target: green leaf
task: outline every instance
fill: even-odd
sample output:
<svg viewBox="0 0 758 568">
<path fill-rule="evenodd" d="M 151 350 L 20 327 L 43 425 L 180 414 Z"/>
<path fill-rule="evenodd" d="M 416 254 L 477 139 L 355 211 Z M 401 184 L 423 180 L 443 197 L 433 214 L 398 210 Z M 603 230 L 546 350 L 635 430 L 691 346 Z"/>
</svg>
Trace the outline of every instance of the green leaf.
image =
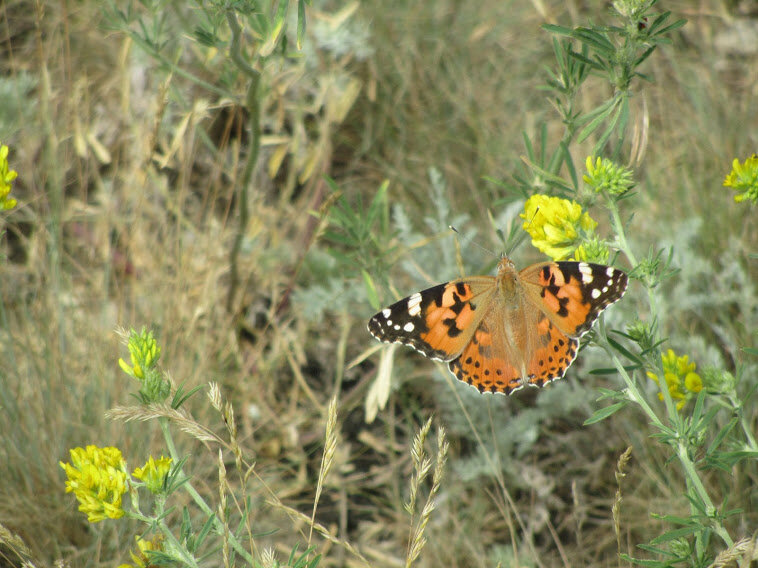
<svg viewBox="0 0 758 568">
<path fill-rule="evenodd" d="M 585 421 L 582 425 L 587 426 L 599 422 L 609 417 L 626 406 L 629 403 L 625 401 L 623 402 L 619 402 L 595 411 L 592 416 Z"/>
<path fill-rule="evenodd" d="M 361 271 L 363 277 L 364 283 L 366 290 L 366 294 L 370 304 L 375 310 L 379 310 L 381 306 L 376 288 L 374 284 L 373 280 L 369 274 L 364 268 Z"/>
<path fill-rule="evenodd" d="M 617 351 L 632 361 L 636 362 L 635 368 L 642 365 L 643 361 L 639 357 L 628 350 L 622 345 L 610 336 L 607 339 L 609 344 Z"/>
<path fill-rule="evenodd" d="M 575 192 L 579 192 L 579 183 L 578 178 L 572 156 L 568 145 L 565 141 L 561 141 L 560 146 L 560 151 L 563 158 L 563 161 L 567 168 L 574 187 Z"/>
<path fill-rule="evenodd" d="M 202 528 L 199 532 L 196 537 L 196 543 L 195 547 L 196 549 L 200 547 L 207 536 L 210 532 L 213 527 L 216 517 L 215 513 L 211 513 Z"/>
<path fill-rule="evenodd" d="M 297 30 L 297 36 L 296 45 L 298 50 L 302 49 L 303 40 L 305 36 L 306 29 L 306 25 L 305 0 L 298 0 L 298 7 Z"/>
<path fill-rule="evenodd" d="M 553 24 L 542 24 L 541 28 L 546 31 L 553 34 L 570 37 L 572 36 L 573 30 L 570 28 Z"/>
<path fill-rule="evenodd" d="M 619 99 L 615 98 L 610 100 L 610 104 L 604 105 L 602 109 L 589 123 L 589 124 L 582 129 L 577 137 L 577 141 L 581 143 L 585 140 L 608 118 L 615 108 L 618 100 Z"/>
<path fill-rule="evenodd" d="M 603 55 L 607 58 L 612 58 L 616 51 L 615 46 L 610 42 L 606 36 L 593 29 L 587 28 L 577 28 L 571 36 L 595 49 L 595 51 Z"/>
<path fill-rule="evenodd" d="M 651 540 L 651 544 L 655 545 L 681 538 L 687 537 L 695 534 L 703 530 L 702 526 L 695 524 L 691 524 L 682 528 L 669 531 Z"/>
<path fill-rule="evenodd" d="M 634 62 L 634 67 L 636 68 L 650 56 L 655 50 L 657 46 L 653 45 L 644 51 Z M 638 74 L 640 77 L 644 75 Z"/>
<path fill-rule="evenodd" d="M 198 385 L 185 394 L 183 394 L 183 383 L 177 389 L 171 403 L 171 408 L 175 409 L 179 409 L 188 399 L 192 397 L 195 393 L 204 388 L 204 385 Z"/>
<path fill-rule="evenodd" d="M 264 58 L 271 54 L 278 44 L 281 37 L 289 4 L 289 0 L 279 0 L 277 12 L 273 20 L 273 25 L 269 27 L 269 32 L 263 45 L 262 44 L 258 51 L 259 56 L 264 57 Z"/>
</svg>

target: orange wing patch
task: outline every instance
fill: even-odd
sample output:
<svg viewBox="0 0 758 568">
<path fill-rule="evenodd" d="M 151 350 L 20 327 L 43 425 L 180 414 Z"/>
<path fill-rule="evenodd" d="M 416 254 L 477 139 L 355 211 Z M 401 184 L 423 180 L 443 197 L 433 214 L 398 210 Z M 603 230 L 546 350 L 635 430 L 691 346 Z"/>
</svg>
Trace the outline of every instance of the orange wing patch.
<svg viewBox="0 0 758 568">
<path fill-rule="evenodd" d="M 538 325 L 540 336 L 540 343 L 544 345 L 537 349 L 532 356 L 528 369 L 530 385 L 541 387 L 551 381 L 562 377 L 575 358 L 579 344 L 578 340 L 570 338 L 563 334 L 547 317 L 543 316 Z"/>
<path fill-rule="evenodd" d="M 453 281 L 430 288 L 412 295 L 386 308 L 370 319 L 368 326 L 369 330 L 374 336 L 382 341 L 401 343 L 412 347 L 426 356 L 436 360 L 449 361 L 458 356 L 470 340 L 484 313 L 495 289 L 493 277 L 477 277 L 466 281 Z"/>
<path fill-rule="evenodd" d="M 626 290 L 628 278 L 625 273 L 612 267 L 581 262 L 563 261 L 530 266 L 520 274 L 534 300 L 561 331 L 570 337 L 578 338 L 588 331 L 601 312 L 607 307 L 621 298 Z"/>
<path fill-rule="evenodd" d="M 428 303 L 423 309 L 422 314 L 425 320 L 427 332 L 420 332 L 420 338 L 434 349 L 452 355 L 459 353 L 463 348 L 468 338 L 466 331 L 472 329 L 471 325 L 477 317 L 477 307 L 471 303 L 474 293 L 470 285 L 462 282 L 449 284 L 445 286 L 439 299 Z"/>
</svg>

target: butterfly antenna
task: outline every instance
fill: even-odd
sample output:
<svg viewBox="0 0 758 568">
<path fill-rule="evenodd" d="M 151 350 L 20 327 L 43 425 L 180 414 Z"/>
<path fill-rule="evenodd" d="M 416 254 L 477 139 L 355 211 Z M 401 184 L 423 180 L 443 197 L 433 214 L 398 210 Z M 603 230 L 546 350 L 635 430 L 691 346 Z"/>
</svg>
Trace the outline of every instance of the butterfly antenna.
<svg viewBox="0 0 758 568">
<path fill-rule="evenodd" d="M 512 245 L 507 253 L 507 256 L 510 256 L 511 252 L 526 238 L 526 234 L 520 233 L 520 237 L 512 241 Z M 537 207 L 529 220 L 525 220 L 523 226 L 524 230 L 530 223 L 532 223 L 539 211 L 539 207 Z"/>
<path fill-rule="evenodd" d="M 487 253 L 493 256 L 498 257 L 502 256 L 485 247 L 470 237 L 461 233 L 455 226 L 449 224 L 449 229 L 453 231 L 460 236 L 460 238 L 477 247 Z"/>
</svg>

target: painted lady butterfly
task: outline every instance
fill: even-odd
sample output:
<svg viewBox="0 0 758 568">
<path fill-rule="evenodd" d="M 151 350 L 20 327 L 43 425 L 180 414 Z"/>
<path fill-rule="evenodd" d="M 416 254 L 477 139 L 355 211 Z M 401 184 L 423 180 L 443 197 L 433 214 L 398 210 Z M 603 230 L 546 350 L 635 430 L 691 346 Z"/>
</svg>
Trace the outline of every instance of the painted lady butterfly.
<svg viewBox="0 0 758 568">
<path fill-rule="evenodd" d="M 499 263 L 497 276 L 475 276 L 451 281 L 416 293 L 386 308 L 371 318 L 368 324 L 369 332 L 380 341 L 401 343 L 412 347 L 427 357 L 449 363 L 449 369 L 457 378 L 485 392 L 511 393 L 527 384 L 540 387 L 562 377 L 576 356 L 580 337 L 586 333 L 604 309 L 621 298 L 626 290 L 628 277 L 624 272 L 609 266 L 570 261 L 538 263 L 518 272 L 510 259 L 504 257 Z"/>
</svg>

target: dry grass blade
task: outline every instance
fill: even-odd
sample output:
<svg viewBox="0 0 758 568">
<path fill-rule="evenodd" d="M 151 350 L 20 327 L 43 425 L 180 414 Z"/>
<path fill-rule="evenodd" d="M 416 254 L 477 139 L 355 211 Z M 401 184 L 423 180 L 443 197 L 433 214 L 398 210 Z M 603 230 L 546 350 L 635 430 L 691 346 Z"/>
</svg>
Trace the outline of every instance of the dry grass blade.
<svg viewBox="0 0 758 568">
<path fill-rule="evenodd" d="M 323 488 L 324 482 L 330 471 L 333 463 L 338 440 L 337 437 L 337 398 L 333 397 L 328 406 L 325 436 L 325 445 L 320 468 L 314 501 L 311 519 L 311 529 L 309 533 L 308 544 L 310 545 L 314 521 L 317 508 Z"/>
<path fill-rule="evenodd" d="M 126 422 L 135 421 L 146 421 L 161 418 L 166 418 L 172 421 L 180 430 L 204 443 L 214 442 L 225 447 L 229 446 L 224 441 L 208 429 L 191 418 L 187 412 L 175 409 L 163 404 L 153 404 L 146 406 L 116 406 L 105 413 L 106 418 L 113 420 L 122 420 Z"/>
<path fill-rule="evenodd" d="M 417 495 L 420 486 L 428 473 L 432 461 L 425 455 L 424 444 L 428 435 L 431 425 L 431 417 L 424 425 L 414 438 L 411 448 L 411 456 L 414 471 L 410 487 L 410 493 L 408 502 L 404 504 L 406 511 L 413 516 L 415 512 Z"/>
<path fill-rule="evenodd" d="M 617 544 L 617 548 L 619 555 L 622 553 L 621 546 L 620 517 L 620 510 L 622 499 L 621 482 L 626 475 L 625 469 L 631 457 L 632 449 L 630 445 L 619 458 L 617 464 L 617 468 L 615 474 L 615 478 L 618 486 L 615 494 L 615 498 L 612 507 L 612 514 Z"/>
<path fill-rule="evenodd" d="M 339 539 L 332 535 L 326 527 L 316 522 L 312 522 L 310 518 L 306 515 L 297 510 L 287 506 L 277 499 L 266 501 L 269 505 L 285 512 L 292 520 L 306 523 L 328 541 L 341 547 L 357 558 L 367 566 L 371 566 L 367 559 L 353 546 L 347 541 Z"/>
<path fill-rule="evenodd" d="M 733 566 L 741 568 L 747 568 L 751 566 L 753 561 L 758 559 L 758 532 L 751 538 L 741 539 L 728 549 L 719 554 L 709 568 L 725 568 Z"/>
<path fill-rule="evenodd" d="M 228 484 L 226 474 L 226 468 L 224 464 L 223 451 L 219 448 L 218 455 L 218 467 L 219 489 L 219 502 L 217 515 L 223 527 L 222 544 L 222 555 L 225 568 L 229 568 L 230 564 L 230 554 L 229 531 L 228 521 L 226 517 Z"/>
<path fill-rule="evenodd" d="M 411 526 L 411 534 L 406 561 L 406 568 L 410 567 L 419 556 L 427 541 L 424 533 L 432 513 L 436 508 L 435 498 L 440 489 L 443 478 L 449 445 L 446 439 L 446 433 L 444 428 L 439 427 L 438 432 L 437 454 L 432 477 L 432 484 L 429 494 L 416 524 Z M 408 504 L 409 512 L 413 515 L 419 487 L 422 480 L 427 476 L 431 461 L 424 453 L 423 441 L 427 436 L 431 422 L 430 418 L 415 438 L 412 451 L 415 470 L 411 487 L 412 497 Z"/>
<path fill-rule="evenodd" d="M 30 562 L 32 554 L 30 550 L 26 545 L 21 537 L 13 533 L 0 523 L 0 544 L 9 551 L 14 553 L 18 558 L 19 560 L 23 560 L 25 566 L 33 566 Z"/>
</svg>

